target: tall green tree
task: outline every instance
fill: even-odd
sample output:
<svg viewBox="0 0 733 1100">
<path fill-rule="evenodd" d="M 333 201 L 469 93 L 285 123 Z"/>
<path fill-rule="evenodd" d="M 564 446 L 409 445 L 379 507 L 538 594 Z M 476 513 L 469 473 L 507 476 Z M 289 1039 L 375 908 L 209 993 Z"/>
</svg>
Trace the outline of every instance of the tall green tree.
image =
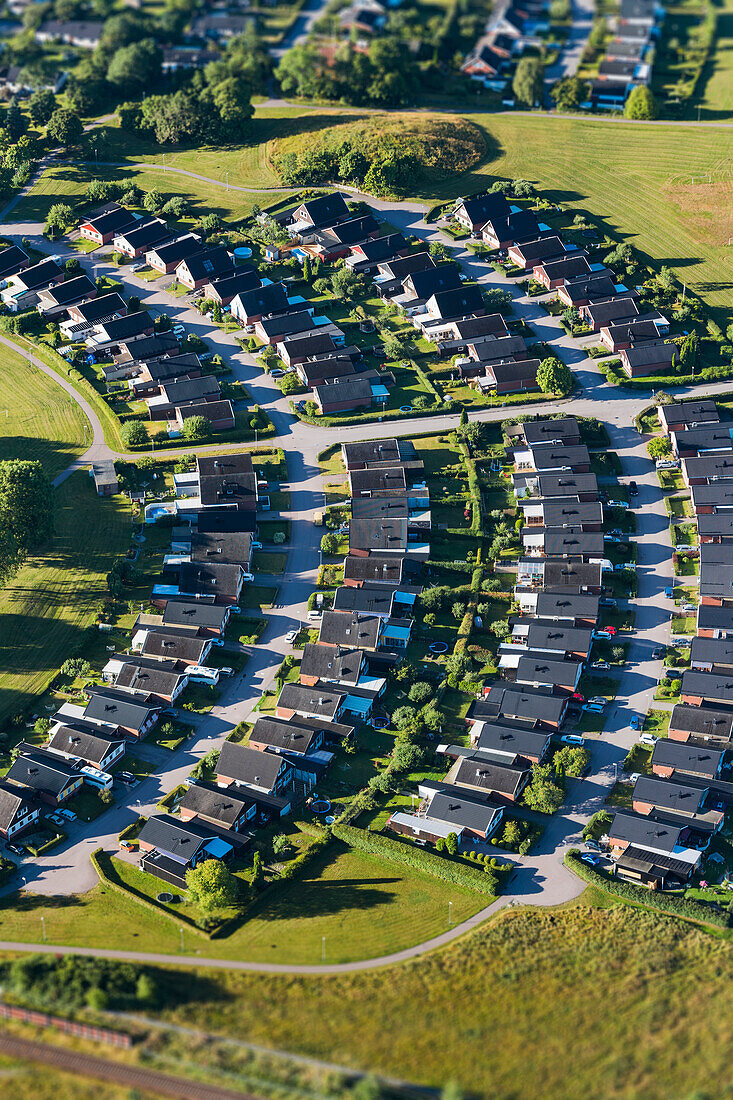
<svg viewBox="0 0 733 1100">
<path fill-rule="evenodd" d="M 35 91 L 28 101 L 28 111 L 32 122 L 37 126 L 42 126 L 46 124 L 53 114 L 57 106 L 55 97 L 50 88 L 42 88 Z"/>
<path fill-rule="evenodd" d="M 512 87 L 516 99 L 525 106 L 530 108 L 542 103 L 544 88 L 544 66 L 538 58 L 530 57 L 522 57 L 518 63 L 513 80 Z"/>
<path fill-rule="evenodd" d="M 655 97 L 649 88 L 644 85 L 638 85 L 631 91 L 624 108 L 624 116 L 629 119 L 638 120 L 652 120 L 658 117 L 658 107 Z"/>
<path fill-rule="evenodd" d="M 574 389 L 574 379 L 571 371 L 562 361 L 554 357 L 549 357 L 542 361 L 537 372 L 537 384 L 544 393 L 550 393 L 565 396 Z"/>
<path fill-rule="evenodd" d="M 236 903 L 238 894 L 237 881 L 225 865 L 216 859 L 209 859 L 186 872 L 186 885 L 190 899 L 198 906 L 202 913 L 209 914 L 216 912 Z"/>
<path fill-rule="evenodd" d="M 77 113 L 71 109 L 63 108 L 57 108 L 49 120 L 47 127 L 47 133 L 50 139 L 60 145 L 67 146 L 76 144 L 82 136 L 83 130 L 83 125 Z"/>
<path fill-rule="evenodd" d="M 23 460 L 8 460 L 0 462 L 0 584 L 4 584 L 15 575 L 29 553 L 44 543 L 53 533 L 53 503 L 51 487 L 40 462 Z"/>
</svg>

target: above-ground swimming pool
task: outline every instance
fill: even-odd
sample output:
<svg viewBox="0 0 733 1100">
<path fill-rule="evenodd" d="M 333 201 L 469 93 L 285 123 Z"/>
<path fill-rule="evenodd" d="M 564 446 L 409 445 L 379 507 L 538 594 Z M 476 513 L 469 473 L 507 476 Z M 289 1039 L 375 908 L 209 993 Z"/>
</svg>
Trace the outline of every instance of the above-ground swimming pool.
<svg viewBox="0 0 733 1100">
<path fill-rule="evenodd" d="M 168 515 L 175 515 L 177 512 L 177 507 L 175 503 L 164 504 L 160 503 L 151 503 L 145 507 L 145 523 L 150 524 L 154 523 L 163 516 Z"/>
</svg>

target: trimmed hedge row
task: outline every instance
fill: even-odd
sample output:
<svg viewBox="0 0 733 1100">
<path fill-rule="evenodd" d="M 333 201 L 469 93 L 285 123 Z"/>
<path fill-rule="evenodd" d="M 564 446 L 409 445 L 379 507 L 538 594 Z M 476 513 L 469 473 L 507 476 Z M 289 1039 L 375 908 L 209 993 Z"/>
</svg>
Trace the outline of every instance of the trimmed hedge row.
<svg viewBox="0 0 733 1100">
<path fill-rule="evenodd" d="M 695 901 L 676 897 L 641 887 L 595 871 L 588 865 L 582 862 L 577 849 L 570 849 L 565 858 L 565 863 L 575 874 L 589 884 L 600 888 L 623 899 L 637 904 L 643 907 L 663 912 L 693 921 L 725 928 L 729 927 L 730 922 L 727 914 L 717 912 Z"/>
<path fill-rule="evenodd" d="M 452 885 L 461 886 L 483 895 L 495 897 L 500 893 L 499 879 L 493 874 L 463 865 L 420 848 L 346 824 L 337 824 L 333 826 L 332 834 L 351 847 L 387 860 L 430 875 L 435 878 Z"/>
</svg>

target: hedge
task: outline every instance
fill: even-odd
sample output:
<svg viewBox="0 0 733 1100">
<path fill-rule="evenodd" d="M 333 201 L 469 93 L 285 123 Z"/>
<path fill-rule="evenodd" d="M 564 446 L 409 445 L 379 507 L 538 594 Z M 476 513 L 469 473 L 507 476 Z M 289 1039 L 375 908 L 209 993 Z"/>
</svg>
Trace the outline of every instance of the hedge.
<svg viewBox="0 0 733 1100">
<path fill-rule="evenodd" d="M 495 875 L 459 863 L 412 845 L 349 825 L 338 823 L 332 829 L 333 835 L 351 847 L 429 875 L 449 884 L 463 887 L 487 896 L 495 897 L 500 893 L 499 880 Z"/>
<path fill-rule="evenodd" d="M 725 928 L 729 927 L 729 917 L 695 901 L 677 897 L 640 887 L 596 871 L 581 860 L 577 849 L 570 849 L 565 858 L 565 862 L 569 869 L 589 884 L 597 887 L 622 899 L 643 907 L 659 911 L 693 921 Z"/>
<path fill-rule="evenodd" d="M 52 837 L 37 846 L 27 843 L 26 847 L 29 853 L 36 857 L 49 850 L 66 838 L 67 834 L 62 831 L 57 831 Z"/>
</svg>

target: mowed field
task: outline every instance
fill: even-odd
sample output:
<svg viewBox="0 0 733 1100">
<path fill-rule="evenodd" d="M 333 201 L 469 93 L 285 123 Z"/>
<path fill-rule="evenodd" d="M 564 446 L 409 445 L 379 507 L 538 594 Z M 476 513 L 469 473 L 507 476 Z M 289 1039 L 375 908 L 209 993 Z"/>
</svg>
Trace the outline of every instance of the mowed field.
<svg viewBox="0 0 733 1100">
<path fill-rule="evenodd" d="M 491 899 L 337 845 L 312 865 L 306 878 L 264 897 L 247 921 L 221 939 L 208 940 L 192 929 L 184 929 L 185 952 L 210 957 L 296 965 L 321 963 L 325 936 L 326 961 L 332 963 L 359 960 L 403 949 L 448 929 L 450 901 L 453 921 L 457 924 L 488 904 Z M 178 954 L 180 950 L 179 921 L 147 909 L 101 885 L 83 895 L 49 898 L 16 894 L 0 900 L 0 939 L 34 943 L 40 936 L 40 915 L 44 914 L 46 937 L 50 943 Z M 135 887 L 141 877 L 136 868 L 115 862 L 128 886 Z M 144 875 L 146 890 L 155 881 Z"/>
<path fill-rule="evenodd" d="M 709 304 L 722 327 L 733 318 L 733 248 L 726 243 L 733 234 L 733 131 L 701 127 L 638 125 L 580 119 L 550 118 L 538 115 L 478 115 L 471 118 L 486 131 L 490 157 L 480 167 L 438 187 L 430 200 L 470 193 L 491 185 L 495 178 L 527 178 L 553 198 L 588 214 L 599 226 L 627 240 L 656 263 L 669 265 Z M 711 185 L 701 179 L 692 184 L 692 177 L 712 174 Z"/>
<path fill-rule="evenodd" d="M 0 591 L 0 724 L 29 704 L 33 696 L 43 691 L 67 657 L 75 654 L 100 602 L 106 593 L 106 575 L 116 557 L 125 552 L 130 528 L 125 498 L 102 499 L 98 497 L 87 473 L 79 470 L 54 491 L 56 533 L 49 546 L 30 558 L 11 583 Z"/>
<path fill-rule="evenodd" d="M 579 904 L 558 911 L 526 910 L 506 913 L 452 947 L 387 970 L 313 978 L 204 971 L 177 975 L 189 1001 L 164 1013 L 184 1025 L 194 1018 L 198 1027 L 436 1087 L 454 1079 L 473 1097 L 507 1100 L 586 1100 L 590 1097 L 657 1100 L 727 1096 L 730 1076 L 733 957 L 730 943 L 707 935 L 684 922 L 618 905 L 608 908 Z"/>
<path fill-rule="evenodd" d="M 0 401 L 0 459 L 27 459 L 41 461 L 48 476 L 52 479 L 85 450 L 85 430 L 88 443 L 92 437 L 86 416 L 61 388 L 19 354 L 0 344 L 0 361 L 4 383 L 3 397 Z"/>
<path fill-rule="evenodd" d="M 697 102 L 702 101 L 702 119 L 731 119 L 733 115 L 733 0 L 716 0 L 714 7 L 717 17 L 717 32 L 715 45 L 711 59 L 704 69 L 700 84 L 701 94 L 690 106 L 689 111 L 690 117 L 697 117 Z"/>
</svg>

